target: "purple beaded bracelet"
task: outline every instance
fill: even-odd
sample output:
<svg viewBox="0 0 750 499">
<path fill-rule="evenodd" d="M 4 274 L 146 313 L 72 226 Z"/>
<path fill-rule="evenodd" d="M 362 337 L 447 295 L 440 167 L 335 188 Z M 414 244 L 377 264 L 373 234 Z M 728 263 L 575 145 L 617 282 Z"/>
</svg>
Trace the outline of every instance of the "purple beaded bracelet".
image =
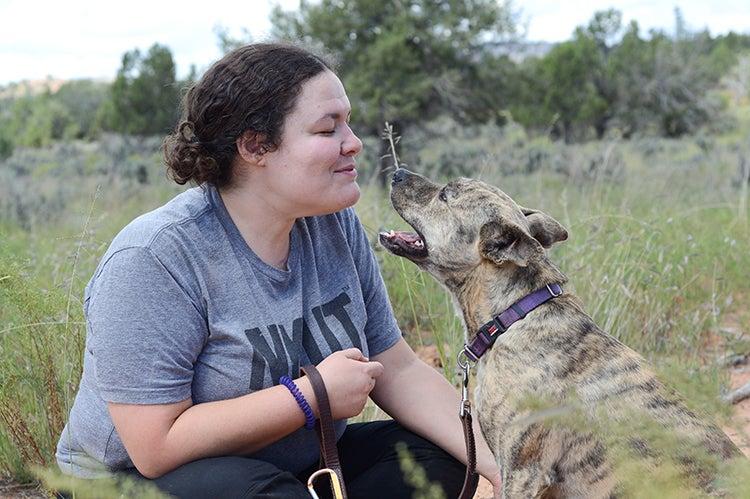
<svg viewBox="0 0 750 499">
<path fill-rule="evenodd" d="M 313 411 L 311 407 L 304 397 L 303 395 L 294 382 L 289 376 L 283 375 L 279 379 L 279 383 L 287 387 L 294 397 L 298 405 L 305 415 L 305 427 L 308 429 L 314 429 L 315 419 Z"/>
</svg>

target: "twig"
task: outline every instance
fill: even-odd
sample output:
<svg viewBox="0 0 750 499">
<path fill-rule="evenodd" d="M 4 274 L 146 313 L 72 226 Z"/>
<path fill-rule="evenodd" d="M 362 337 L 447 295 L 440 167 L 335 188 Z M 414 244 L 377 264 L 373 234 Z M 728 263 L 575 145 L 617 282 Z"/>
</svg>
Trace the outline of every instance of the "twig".
<svg viewBox="0 0 750 499">
<path fill-rule="evenodd" d="M 740 156 L 740 166 L 741 180 L 740 199 L 738 205 L 738 217 L 741 223 L 746 226 L 747 222 L 748 188 L 750 181 L 750 162 L 744 156 Z"/>
<path fill-rule="evenodd" d="M 747 382 L 746 384 L 739 388 L 730 392 L 721 398 L 723 401 L 730 404 L 735 404 L 749 397 L 750 397 L 750 382 Z"/>
<path fill-rule="evenodd" d="M 71 299 L 73 292 L 73 288 L 77 266 L 84 240 L 86 236 L 93 211 L 95 203 L 99 196 L 101 185 L 97 185 L 95 193 L 90 204 L 89 211 L 84 223 L 84 226 L 81 232 L 76 250 L 74 254 L 74 258 L 67 296 L 66 313 L 66 320 L 70 321 L 70 315 Z M 65 333 L 68 334 L 68 327 L 66 323 Z"/>
<path fill-rule="evenodd" d="M 94 206 L 100 194 L 101 186 L 98 184 L 90 205 L 88 214 L 85 220 L 83 229 L 82 229 L 74 256 L 67 296 L 66 312 L 65 319 L 65 329 L 64 334 L 67 339 L 70 330 L 71 318 L 70 312 L 73 293 L 73 288 L 76 276 L 77 268 L 84 240 L 88 232 L 89 224 L 92 218 Z M 83 350 L 84 346 L 81 341 L 81 336 L 79 333 L 76 337 L 77 350 L 83 357 Z"/>
<path fill-rule="evenodd" d="M 395 147 L 395 143 L 399 143 L 400 137 L 395 137 L 394 140 L 393 131 L 393 127 L 390 123 L 386 121 L 385 123 L 384 134 L 383 138 L 389 141 L 392 155 L 394 162 L 394 169 L 397 170 L 400 168 L 400 163 L 396 151 Z"/>
</svg>

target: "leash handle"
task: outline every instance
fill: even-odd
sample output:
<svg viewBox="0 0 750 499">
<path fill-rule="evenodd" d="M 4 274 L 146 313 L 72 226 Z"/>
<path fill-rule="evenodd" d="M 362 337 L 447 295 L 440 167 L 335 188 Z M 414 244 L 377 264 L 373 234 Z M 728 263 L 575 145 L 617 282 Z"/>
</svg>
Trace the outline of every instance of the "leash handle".
<svg viewBox="0 0 750 499">
<path fill-rule="evenodd" d="M 319 416 L 315 428 L 319 438 L 321 453 L 321 470 L 313 474 L 308 481 L 308 490 L 312 490 L 313 477 L 319 476 L 325 469 L 331 478 L 331 489 L 335 499 L 347 499 L 346 491 L 343 474 L 339 460 L 332 414 L 326 388 L 323 379 L 316 367 L 312 365 L 307 365 L 300 368 L 301 372 L 307 376 L 312 386 L 316 399 L 319 411 Z"/>
<path fill-rule="evenodd" d="M 335 471 L 329 468 L 322 468 L 315 472 L 308 478 L 307 485 L 308 491 L 312 498 L 313 499 L 320 499 L 314 488 L 314 483 L 317 478 L 325 474 L 329 475 L 334 499 L 345 499 L 344 490 Z"/>
</svg>

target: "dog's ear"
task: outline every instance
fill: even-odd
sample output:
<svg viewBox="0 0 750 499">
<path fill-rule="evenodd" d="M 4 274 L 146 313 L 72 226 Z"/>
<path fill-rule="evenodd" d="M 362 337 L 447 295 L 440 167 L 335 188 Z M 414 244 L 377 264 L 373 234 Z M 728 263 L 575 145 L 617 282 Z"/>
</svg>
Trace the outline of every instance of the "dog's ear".
<svg viewBox="0 0 750 499">
<path fill-rule="evenodd" d="M 568 232 L 560 223 L 550 216 L 540 211 L 521 207 L 521 209 L 526 218 L 529 225 L 529 233 L 545 248 L 549 248 L 556 243 L 568 239 Z"/>
<path fill-rule="evenodd" d="M 516 224 L 492 221 L 483 225 L 480 230 L 479 249 L 481 256 L 499 265 L 505 262 L 511 262 L 522 267 L 526 267 L 530 261 L 536 260 L 544 254 L 541 244 Z"/>
</svg>

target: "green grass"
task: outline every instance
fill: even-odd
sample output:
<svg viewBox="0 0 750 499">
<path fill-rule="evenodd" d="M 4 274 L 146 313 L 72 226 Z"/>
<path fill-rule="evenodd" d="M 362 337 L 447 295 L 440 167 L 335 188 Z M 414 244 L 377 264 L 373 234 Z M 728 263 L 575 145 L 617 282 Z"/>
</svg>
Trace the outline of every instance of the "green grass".
<svg viewBox="0 0 750 499">
<path fill-rule="evenodd" d="M 726 314 L 744 309 L 750 290 L 746 272 L 750 265 L 747 189 L 733 184 L 740 153 L 748 156 L 747 133 L 718 138 L 707 145 L 697 139 L 605 142 L 568 146 L 534 138 L 512 128 L 447 131 L 452 138 L 404 140 L 404 158 L 419 172 L 448 171 L 479 177 L 500 187 L 524 206 L 545 210 L 569 229 L 570 239 L 551 250 L 552 258 L 570 278 L 570 286 L 599 325 L 648 358 L 668 383 L 676 387 L 696 409 L 726 421 L 730 411 L 716 400 L 728 379 L 712 360 L 722 352 L 707 349 L 721 333 Z M 101 164 L 108 156 L 88 149 L 80 153 L 81 162 L 67 158 L 55 169 L 44 156 L 30 172 L 13 174 L 0 163 L 0 196 L 8 194 L 0 205 L 0 472 L 21 481 L 35 480 L 34 465 L 54 469 L 54 446 L 78 387 L 85 334 L 81 306 L 83 288 L 112 237 L 132 218 L 165 202 L 179 190 L 154 174 L 146 184 Z M 428 276 L 406 261 L 387 254 L 375 244 L 378 229 L 405 227 L 381 191 L 366 181 L 357 210 L 375 246 L 393 306 L 406 338 L 414 348 L 435 344 L 446 376 L 455 382 L 454 359 L 463 342 L 463 332 L 449 295 Z M 141 158 L 124 155 L 129 164 L 155 160 L 153 154 Z M 736 348 L 747 348 L 747 342 L 726 338 Z M 749 326 L 746 315 L 740 315 L 744 330 Z M 12 195 L 23 206 L 7 203 Z M 371 406 L 365 418 L 377 413 Z"/>
</svg>

